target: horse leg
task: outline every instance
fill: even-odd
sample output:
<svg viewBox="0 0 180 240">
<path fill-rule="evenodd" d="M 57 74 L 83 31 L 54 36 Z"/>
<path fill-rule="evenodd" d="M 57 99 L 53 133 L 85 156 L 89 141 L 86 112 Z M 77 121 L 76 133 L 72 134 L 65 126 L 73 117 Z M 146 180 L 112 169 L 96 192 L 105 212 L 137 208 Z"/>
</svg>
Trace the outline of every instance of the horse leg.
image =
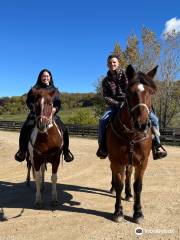
<svg viewBox="0 0 180 240">
<path fill-rule="evenodd" d="M 44 182 L 45 168 L 46 170 L 44 162 L 41 166 L 42 182 L 41 183 L 41 192 L 43 192 L 45 188 L 44 183 Z"/>
<path fill-rule="evenodd" d="M 115 211 L 113 215 L 113 220 L 116 222 L 118 222 L 122 221 L 123 217 L 123 211 L 121 201 L 121 194 L 123 189 L 124 183 L 124 174 L 125 166 L 121 166 L 119 172 L 113 173 L 114 177 L 115 184 L 116 198 L 115 207 Z"/>
<path fill-rule="evenodd" d="M 40 189 L 41 191 L 41 186 L 42 178 L 40 170 L 38 171 L 34 170 L 36 171 L 34 171 L 35 175 L 36 191 L 36 197 L 35 204 L 37 208 L 41 208 L 42 206 L 42 200 L 41 193 Z"/>
<path fill-rule="evenodd" d="M 140 224 L 144 217 L 141 207 L 141 199 L 142 185 L 142 181 L 145 169 L 144 169 L 140 166 L 136 166 L 135 169 L 135 179 L 133 187 L 134 185 L 134 212 L 133 216 L 134 222 Z"/>
<path fill-rule="evenodd" d="M 28 159 L 27 161 L 27 171 L 26 184 L 29 188 L 30 186 L 30 177 L 31 167 L 32 165 L 30 161 Z"/>
<path fill-rule="evenodd" d="M 128 165 L 127 167 L 126 165 L 126 171 L 125 186 L 125 200 L 129 201 L 130 202 L 134 201 L 133 200 L 133 196 L 131 192 L 131 178 L 133 167 L 132 165 Z"/>
<path fill-rule="evenodd" d="M 57 190 L 56 186 L 57 180 L 57 172 L 59 164 L 60 158 L 60 156 L 58 160 L 57 158 L 57 163 L 52 165 L 52 174 L 51 178 L 52 186 L 52 205 L 55 206 L 59 204 L 57 197 Z"/>
<path fill-rule="evenodd" d="M 113 174 L 112 170 L 111 169 L 112 177 L 111 184 L 110 193 L 113 194 L 115 193 L 115 186 Z"/>
</svg>

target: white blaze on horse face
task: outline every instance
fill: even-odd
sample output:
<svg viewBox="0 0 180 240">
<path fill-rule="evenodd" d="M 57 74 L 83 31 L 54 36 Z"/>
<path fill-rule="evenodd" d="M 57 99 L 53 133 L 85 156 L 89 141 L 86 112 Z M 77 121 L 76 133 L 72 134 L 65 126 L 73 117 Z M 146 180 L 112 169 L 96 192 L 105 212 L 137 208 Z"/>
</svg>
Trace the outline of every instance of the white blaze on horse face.
<svg viewBox="0 0 180 240">
<path fill-rule="evenodd" d="M 42 97 L 41 102 L 41 115 L 43 113 L 44 109 L 44 97 Z"/>
<path fill-rule="evenodd" d="M 143 84 L 139 84 L 138 87 L 138 88 L 141 92 L 145 90 Z"/>
</svg>

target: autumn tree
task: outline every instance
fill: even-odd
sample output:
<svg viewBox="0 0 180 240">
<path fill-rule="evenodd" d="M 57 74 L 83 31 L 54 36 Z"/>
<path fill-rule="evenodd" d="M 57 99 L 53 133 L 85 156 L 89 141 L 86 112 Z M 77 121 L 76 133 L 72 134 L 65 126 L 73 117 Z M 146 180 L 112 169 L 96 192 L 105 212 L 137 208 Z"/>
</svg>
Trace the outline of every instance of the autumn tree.
<svg viewBox="0 0 180 240">
<path fill-rule="evenodd" d="M 112 53 L 118 54 L 120 57 L 120 63 L 122 68 L 124 68 L 129 64 L 133 65 L 137 71 L 142 71 L 146 73 L 157 65 L 159 65 L 159 70 L 156 79 L 159 89 L 157 93 L 153 98 L 156 111 L 160 122 L 160 126 L 164 128 L 168 126 L 171 122 L 174 116 L 178 113 L 180 100 L 179 99 L 180 93 L 177 89 L 176 79 L 177 81 L 177 75 L 180 71 L 180 38 L 179 33 L 174 32 L 165 35 L 163 39 L 158 39 L 155 33 L 151 30 L 143 26 L 141 34 L 141 37 L 140 41 L 135 34 L 130 34 L 127 40 L 127 45 L 125 50 L 123 52 L 119 43 L 115 43 L 115 45 Z M 98 112 L 101 113 L 105 108 L 105 104 L 100 96 L 101 92 L 101 80 L 99 79 L 97 83 L 96 91 L 99 98 L 101 100 L 101 104 L 98 105 Z"/>
<path fill-rule="evenodd" d="M 180 98 L 180 90 L 178 87 L 178 82 L 176 81 L 179 75 L 180 71 L 180 34 L 173 31 L 173 32 L 165 34 L 161 45 L 161 54 L 159 62 L 159 79 L 161 80 L 159 84 L 159 90 L 157 95 L 156 96 L 156 107 L 158 114 L 161 128 L 166 128 L 171 122 L 174 116 L 179 112 Z"/>
</svg>

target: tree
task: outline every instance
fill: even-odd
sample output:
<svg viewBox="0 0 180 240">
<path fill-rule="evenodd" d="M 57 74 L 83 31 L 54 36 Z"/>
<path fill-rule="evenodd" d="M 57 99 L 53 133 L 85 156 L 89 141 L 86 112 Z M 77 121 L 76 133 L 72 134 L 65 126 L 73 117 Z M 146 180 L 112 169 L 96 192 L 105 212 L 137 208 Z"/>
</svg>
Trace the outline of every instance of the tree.
<svg viewBox="0 0 180 240">
<path fill-rule="evenodd" d="M 180 34 L 173 31 L 173 32 L 165 34 L 164 37 L 163 41 L 161 45 L 161 54 L 159 63 L 160 67 L 159 72 L 159 78 L 161 81 L 159 87 L 159 91 L 156 97 L 156 106 L 159 117 L 160 125 L 162 128 L 166 128 L 171 122 L 174 116 L 178 113 L 179 109 L 180 99 L 180 91 L 178 87 L 177 88 L 178 84 L 176 80 L 180 71 Z"/>
<path fill-rule="evenodd" d="M 140 60 L 140 55 L 138 47 L 138 40 L 135 34 L 131 34 L 128 38 L 127 42 L 127 46 L 125 52 L 126 61 L 128 64 L 132 64 L 137 69 L 139 69 L 139 67 L 137 66 L 141 65 L 140 62 L 141 58 Z"/>
<path fill-rule="evenodd" d="M 143 26 L 141 34 L 141 40 L 140 42 L 135 34 L 130 34 L 127 40 L 127 45 L 124 53 L 121 48 L 119 43 L 115 43 L 113 53 L 118 54 L 121 58 L 120 63 L 122 68 L 126 67 L 128 63 L 129 64 L 133 64 L 137 71 L 142 71 L 146 73 L 157 65 L 159 65 L 159 70 L 156 78 L 159 89 L 154 99 L 154 103 L 157 114 L 159 118 L 160 126 L 164 128 L 168 126 L 172 122 L 173 118 L 177 114 L 179 110 L 180 98 L 180 91 L 177 90 L 177 81 L 180 70 L 180 34 L 174 31 L 171 33 L 164 36 L 163 40 L 157 38 L 156 34 L 151 30 Z M 97 99 L 99 99 L 98 103 L 96 106 L 96 112 L 100 115 L 104 111 L 105 107 L 105 103 L 102 97 L 101 79 L 98 79 L 96 87 Z"/>
<path fill-rule="evenodd" d="M 68 122 L 73 124 L 88 125 L 96 125 L 97 123 L 97 119 L 92 115 L 90 111 L 87 110 L 89 109 L 81 109 L 77 111 L 76 114 L 68 119 Z"/>
<path fill-rule="evenodd" d="M 118 55 L 120 60 L 119 61 L 121 68 L 125 68 L 127 65 L 127 63 L 125 55 L 123 51 L 122 51 L 119 43 L 115 43 L 114 49 L 112 53 Z"/>
</svg>

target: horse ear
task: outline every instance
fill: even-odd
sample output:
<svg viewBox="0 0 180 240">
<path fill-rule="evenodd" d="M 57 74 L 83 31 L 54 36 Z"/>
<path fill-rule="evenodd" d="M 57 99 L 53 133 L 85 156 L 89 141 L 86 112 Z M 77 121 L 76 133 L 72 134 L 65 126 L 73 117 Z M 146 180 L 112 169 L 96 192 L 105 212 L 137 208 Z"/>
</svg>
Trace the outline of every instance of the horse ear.
<svg viewBox="0 0 180 240">
<path fill-rule="evenodd" d="M 54 88 L 53 90 L 49 91 L 49 95 L 52 97 L 55 95 L 56 91 Z"/>
<path fill-rule="evenodd" d="M 126 69 L 126 75 L 128 79 L 129 80 L 133 79 L 135 75 L 135 71 L 133 67 L 131 66 L 133 65 L 128 65 Z"/>
<path fill-rule="evenodd" d="M 158 64 L 157 66 L 147 73 L 148 76 L 153 79 L 156 74 L 158 68 Z"/>
<path fill-rule="evenodd" d="M 39 94 L 40 95 L 41 94 L 41 90 L 39 89 L 34 88 L 36 87 L 32 87 L 31 91 L 32 89 L 32 92 L 33 95 L 38 95 Z"/>
</svg>

